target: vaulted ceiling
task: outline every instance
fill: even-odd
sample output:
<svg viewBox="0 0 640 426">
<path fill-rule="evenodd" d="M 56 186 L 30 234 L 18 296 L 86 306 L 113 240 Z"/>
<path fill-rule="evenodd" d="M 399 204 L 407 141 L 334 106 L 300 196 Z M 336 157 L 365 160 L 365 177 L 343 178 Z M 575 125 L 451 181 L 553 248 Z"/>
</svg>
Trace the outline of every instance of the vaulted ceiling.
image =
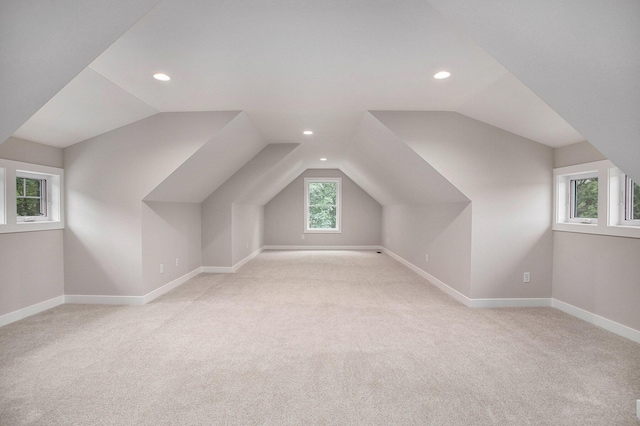
<svg viewBox="0 0 640 426">
<path fill-rule="evenodd" d="M 298 167 L 336 167 L 348 160 L 367 110 L 401 110 L 454 111 L 555 148 L 587 139 L 616 162 L 639 152 L 638 127 L 640 108 L 640 58 L 634 43 L 640 10 L 635 0 L 617 0 L 603 4 L 594 1 L 538 2 L 513 1 L 505 8 L 503 2 L 426 1 L 380 1 L 304 2 L 241 0 L 231 2 L 196 0 L 186 3 L 177 0 L 108 3 L 91 0 L 84 2 L 4 2 L 0 7 L 0 39 L 9 41 L 0 46 L 3 75 L 0 80 L 2 117 L 0 142 L 11 135 L 62 148 L 163 111 L 244 111 L 263 139 L 270 143 L 300 143 L 288 161 Z M 603 61 L 590 61 L 596 54 L 617 66 L 616 82 L 602 80 Z M 448 80 L 435 80 L 432 76 L 442 69 L 453 73 Z M 169 82 L 158 82 L 151 77 L 158 71 L 172 76 Z M 640 167 L 628 162 L 627 171 L 640 177 Z M 316 132 L 311 137 L 301 134 L 306 128 Z M 616 116 L 613 122 L 599 119 Z M 626 36 L 629 43 L 618 43 Z"/>
</svg>

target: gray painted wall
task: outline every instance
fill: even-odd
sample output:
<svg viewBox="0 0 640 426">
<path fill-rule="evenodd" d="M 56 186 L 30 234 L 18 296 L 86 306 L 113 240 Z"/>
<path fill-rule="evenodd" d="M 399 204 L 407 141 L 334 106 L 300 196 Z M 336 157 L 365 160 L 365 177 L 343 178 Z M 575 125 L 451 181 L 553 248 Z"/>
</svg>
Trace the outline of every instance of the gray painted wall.
<svg viewBox="0 0 640 426">
<path fill-rule="evenodd" d="M 27 232 L 8 234 L 0 234 L 0 316 L 56 297 L 64 295 L 63 242 L 63 230 L 53 230 L 51 231 Z"/>
<path fill-rule="evenodd" d="M 384 206 L 382 212 L 382 241 L 386 248 L 463 294 L 468 296 L 471 291 L 471 225 L 472 215 L 470 203 L 439 203 L 427 205 L 406 205 Z M 426 260 L 427 253 L 430 258 Z"/>
<path fill-rule="evenodd" d="M 608 159 L 602 154 L 592 145 L 587 141 L 577 143 L 554 149 L 554 167 L 556 168 L 604 160 Z"/>
<path fill-rule="evenodd" d="M 146 294 L 202 266 L 201 261 L 201 205 L 192 203 L 146 202 L 142 206 L 142 262 L 144 286 L 143 292 Z M 160 264 L 164 266 L 164 271 L 160 274 Z M 177 267 L 175 259 L 179 260 Z"/>
<path fill-rule="evenodd" d="M 58 230 L 47 231 L 25 232 L 9 234 L 0 234 L 0 316 L 59 296 L 64 295 L 63 230 Z M 0 145 L 0 158 L 55 167 L 62 167 L 62 150 L 32 142 L 22 140 L 15 138 L 10 138 L 4 144 Z M 46 256 L 40 256 L 39 253 L 46 253 Z M 37 261 L 32 261 L 36 254 Z"/>
<path fill-rule="evenodd" d="M 640 331 L 640 262 L 640 239 L 577 233 L 554 231 L 553 268 L 553 298 L 635 329 Z M 586 142 L 555 149 L 555 167 L 560 167 L 602 160 L 606 158 Z"/>
<path fill-rule="evenodd" d="M 0 158 L 16 161 L 54 167 L 63 168 L 63 151 L 62 149 L 25 140 L 13 137 L 11 137 L 0 145 Z"/>
<path fill-rule="evenodd" d="M 551 230 L 553 149 L 456 113 L 442 112 L 372 112 L 374 116 L 395 133 L 472 201 L 471 262 L 471 291 L 465 296 L 472 298 L 551 298 L 553 234 Z M 531 273 L 531 283 L 523 284 L 524 271 Z M 420 228 L 407 218 L 405 226 Z"/>
<path fill-rule="evenodd" d="M 235 173 L 212 193 L 202 204 L 202 246 L 203 266 L 216 267 L 231 267 L 248 255 L 259 249 L 263 244 L 264 206 L 247 203 L 235 203 L 246 194 L 254 192 L 255 188 L 260 187 L 264 179 L 272 169 L 282 162 L 298 146 L 294 144 L 270 144 L 248 161 Z M 254 128 L 253 135 L 247 134 L 247 137 L 259 142 L 261 138 Z"/>
<path fill-rule="evenodd" d="M 640 331 L 640 261 L 640 239 L 565 232 L 556 231 L 554 237 L 553 298 L 635 329 Z"/>
<path fill-rule="evenodd" d="M 241 204 L 232 204 L 232 260 L 231 265 L 235 265 L 264 245 L 264 206 L 260 206 Z"/>
<path fill-rule="evenodd" d="M 64 161 L 69 172 L 65 175 L 67 210 L 65 236 L 65 292 L 70 295 L 116 295 L 139 296 L 146 294 L 150 288 L 143 282 L 142 243 L 143 198 L 232 119 L 236 113 L 197 112 L 193 113 L 161 113 L 64 149 Z"/>
<path fill-rule="evenodd" d="M 332 169 L 310 169 L 300 175 L 269 202 L 265 205 L 264 222 L 264 245 L 294 245 L 299 246 L 312 245 L 346 246 L 351 245 L 381 245 L 381 239 L 382 209 L 379 203 L 370 196 L 341 171 Z M 304 234 L 304 181 L 304 177 L 342 177 L 342 233 L 337 234 Z M 305 238 L 301 239 L 303 233 Z"/>
</svg>

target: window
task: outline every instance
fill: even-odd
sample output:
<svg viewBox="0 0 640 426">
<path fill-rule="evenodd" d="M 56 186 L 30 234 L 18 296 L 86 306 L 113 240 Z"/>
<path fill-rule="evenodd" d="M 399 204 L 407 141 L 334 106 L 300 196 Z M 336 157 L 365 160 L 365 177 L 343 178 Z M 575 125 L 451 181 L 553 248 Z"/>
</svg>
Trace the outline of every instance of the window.
<svg viewBox="0 0 640 426">
<path fill-rule="evenodd" d="M 627 176 L 620 170 L 614 167 L 610 167 L 609 172 L 609 226 L 618 228 L 622 230 L 637 228 L 633 232 L 640 232 L 640 214 L 640 186 Z"/>
<path fill-rule="evenodd" d="M 554 199 L 555 219 L 553 223 L 553 229 L 557 231 L 575 232 L 636 238 L 640 238 L 640 187 L 608 160 L 559 168 L 554 170 Z"/>
<path fill-rule="evenodd" d="M 305 178 L 305 232 L 310 233 L 337 233 L 341 232 L 340 226 L 341 212 L 341 178 Z"/>
<path fill-rule="evenodd" d="M 569 186 L 570 193 L 569 197 L 570 201 L 570 213 L 569 217 L 571 222 L 588 223 L 594 223 L 598 217 L 598 178 L 596 173 L 589 175 L 582 175 L 578 178 L 571 178 Z"/>
<path fill-rule="evenodd" d="M 18 171 L 16 177 L 16 212 L 18 220 L 27 222 L 38 220 L 49 220 L 48 209 L 48 189 L 46 176 L 39 175 Z"/>
<path fill-rule="evenodd" d="M 57 229 L 64 229 L 63 194 L 63 170 L 58 168 L 0 159 L 0 233 L 8 233 Z"/>
<path fill-rule="evenodd" d="M 627 176 L 625 176 L 624 195 L 624 221 L 628 222 L 640 224 L 640 185 L 634 182 Z"/>
<path fill-rule="evenodd" d="M 556 169 L 556 185 L 555 189 L 556 193 L 556 223 L 563 223 L 581 225 L 594 225 L 598 223 L 599 209 L 599 182 L 597 169 L 587 170 L 573 167 L 571 168 L 563 168 L 570 173 L 564 174 L 560 174 Z"/>
</svg>

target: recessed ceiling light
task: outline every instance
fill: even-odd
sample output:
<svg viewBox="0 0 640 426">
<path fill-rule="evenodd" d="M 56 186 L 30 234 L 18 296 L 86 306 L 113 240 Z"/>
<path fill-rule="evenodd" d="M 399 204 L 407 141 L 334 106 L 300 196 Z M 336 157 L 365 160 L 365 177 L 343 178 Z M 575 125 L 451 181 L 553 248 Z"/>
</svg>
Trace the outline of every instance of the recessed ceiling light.
<svg viewBox="0 0 640 426">
<path fill-rule="evenodd" d="M 170 80 L 170 77 L 167 75 L 163 73 L 157 73 L 152 76 L 157 80 L 165 82 Z"/>
<path fill-rule="evenodd" d="M 303 134 L 306 135 L 312 135 L 313 133 L 314 132 L 310 130 L 307 130 L 303 131 Z"/>
<path fill-rule="evenodd" d="M 435 79 L 445 79 L 451 76 L 450 72 L 445 71 L 441 71 L 437 73 L 434 76 Z"/>
<path fill-rule="evenodd" d="M 325 157 L 321 158 L 320 157 L 320 161 L 327 161 L 327 158 L 323 158 Z"/>
</svg>

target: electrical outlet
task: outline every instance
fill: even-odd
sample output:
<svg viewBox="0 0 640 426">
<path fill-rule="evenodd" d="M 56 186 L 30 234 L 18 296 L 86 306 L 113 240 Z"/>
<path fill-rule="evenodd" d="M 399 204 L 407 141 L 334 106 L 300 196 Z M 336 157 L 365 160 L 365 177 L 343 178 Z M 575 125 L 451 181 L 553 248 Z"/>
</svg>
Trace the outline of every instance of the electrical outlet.
<svg viewBox="0 0 640 426">
<path fill-rule="evenodd" d="M 246 246 L 247 250 L 249 248 L 249 244 L 247 241 Z"/>
<path fill-rule="evenodd" d="M 525 283 L 530 283 L 531 281 L 531 276 L 530 272 L 524 272 L 523 281 Z"/>
<path fill-rule="evenodd" d="M 164 271 L 164 265 L 162 264 L 160 264 L 160 273 L 162 274 Z"/>
<path fill-rule="evenodd" d="M 429 259 L 429 255 L 427 253 L 425 256 L 425 259 L 428 263 Z"/>
<path fill-rule="evenodd" d="M 301 236 L 302 241 L 303 240 L 305 239 L 305 235 L 303 233 Z"/>
<path fill-rule="evenodd" d="M 175 261 L 176 267 L 179 267 L 179 258 L 176 258 L 176 263 Z"/>
</svg>

